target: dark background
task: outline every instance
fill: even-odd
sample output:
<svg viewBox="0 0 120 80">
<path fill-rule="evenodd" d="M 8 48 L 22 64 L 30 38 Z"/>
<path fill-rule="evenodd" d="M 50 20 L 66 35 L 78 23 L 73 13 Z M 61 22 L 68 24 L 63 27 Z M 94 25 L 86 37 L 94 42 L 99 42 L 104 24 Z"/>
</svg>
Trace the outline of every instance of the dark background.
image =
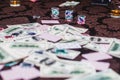
<svg viewBox="0 0 120 80">
<path fill-rule="evenodd" d="M 59 18 L 60 23 L 67 23 L 65 20 L 64 18 L 64 14 L 65 10 L 69 9 L 74 10 L 74 20 L 70 23 L 68 23 L 68 24 L 72 25 L 76 27 L 79 27 L 88 28 L 88 32 L 87 33 L 93 36 L 110 37 L 112 37 L 120 39 L 120 18 L 111 18 L 110 15 L 110 11 L 113 9 L 118 9 L 117 5 L 118 6 L 120 2 L 119 0 L 112 0 L 112 2 L 106 6 L 96 5 L 91 5 L 92 0 L 80 0 L 81 1 L 80 4 L 74 7 L 64 7 L 60 8 L 60 20 Z M 10 7 L 9 4 L 9 0 L 0 0 L 0 27 L 4 28 L 8 27 L 5 25 L 19 24 L 28 23 L 37 22 L 41 23 L 41 20 L 46 19 L 52 19 L 50 15 L 51 15 L 51 7 L 56 7 L 60 4 L 66 1 L 67 0 L 38 0 L 38 1 L 34 3 L 29 1 L 30 0 L 21 0 L 21 6 L 19 7 Z M 113 57 L 113 59 L 105 60 L 103 61 L 111 63 L 110 64 L 110 68 L 111 68 L 116 71 L 116 72 L 120 74 L 120 59 Z M 86 17 L 86 24 L 82 25 L 77 24 L 77 15 L 81 14 L 79 15 L 85 15 Z M 65 78 L 61 79 L 56 79 L 50 78 L 52 79 L 42 78 L 36 78 L 32 80 L 62 80 Z M 83 53 L 93 52 L 87 49 L 82 49 L 80 51 Z M 38 19 L 33 19 L 33 18 L 34 15 L 39 16 L 41 17 Z M 80 56 L 79 56 L 74 60 L 76 60 L 81 61 L 79 60 L 83 58 Z M 2 69 L 2 71 L 8 69 L 10 69 L 10 67 L 6 67 Z M 79 0 L 75 0 L 78 1 L 80 1 Z"/>
</svg>

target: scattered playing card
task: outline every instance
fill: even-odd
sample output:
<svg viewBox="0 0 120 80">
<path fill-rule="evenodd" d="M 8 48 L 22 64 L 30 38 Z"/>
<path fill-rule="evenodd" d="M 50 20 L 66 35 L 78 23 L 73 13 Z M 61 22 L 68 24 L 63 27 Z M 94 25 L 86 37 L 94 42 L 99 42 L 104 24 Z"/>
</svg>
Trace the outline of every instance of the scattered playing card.
<svg viewBox="0 0 120 80">
<path fill-rule="evenodd" d="M 5 65 L 0 65 L 0 71 L 4 66 Z"/>
<path fill-rule="evenodd" d="M 52 34 L 46 33 L 44 33 L 42 34 L 38 37 L 49 41 L 56 42 L 60 40 L 61 40 L 61 36 L 57 36 Z"/>
<path fill-rule="evenodd" d="M 81 56 L 87 59 L 87 60 L 94 61 L 103 60 L 107 59 L 111 59 L 113 58 L 109 55 L 104 53 L 95 52 L 93 53 L 84 54 Z"/>
<path fill-rule="evenodd" d="M 16 66 L 12 68 L 13 72 L 15 72 L 17 71 L 19 76 L 23 77 L 21 78 L 27 80 L 28 80 L 39 77 L 40 73 L 39 70 L 35 69 L 37 68 L 31 67 L 24 67 L 20 66 Z M 20 73 L 21 75 L 19 75 Z M 14 73 L 14 74 L 15 74 L 16 73 Z M 17 76 L 17 73 L 16 74 Z M 21 73 L 22 73 L 23 74 L 21 74 Z"/>
<path fill-rule="evenodd" d="M 28 68 L 24 67 L 24 68 L 20 66 L 16 66 L 14 67 L 10 70 L 7 70 L 3 71 L 0 73 L 3 79 L 6 80 L 17 80 L 22 79 L 29 80 L 34 78 L 39 77 L 39 70 L 38 70 L 33 67 L 28 67 L 30 68 L 26 67 Z"/>
<path fill-rule="evenodd" d="M 107 70 L 109 68 L 110 64 L 111 63 L 105 62 L 101 62 L 93 61 L 83 60 L 85 59 L 81 60 L 82 61 L 84 61 L 90 63 L 94 66 L 96 70 L 101 70 L 99 71 Z"/>
<path fill-rule="evenodd" d="M 41 23 L 44 24 L 58 24 L 61 23 L 57 20 L 41 20 Z"/>
</svg>

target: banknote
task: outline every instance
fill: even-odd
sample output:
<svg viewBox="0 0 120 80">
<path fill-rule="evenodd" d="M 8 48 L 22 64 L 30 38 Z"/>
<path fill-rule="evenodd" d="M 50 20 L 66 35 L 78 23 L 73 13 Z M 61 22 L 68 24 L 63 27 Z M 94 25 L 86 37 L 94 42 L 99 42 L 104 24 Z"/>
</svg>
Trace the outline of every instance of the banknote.
<svg viewBox="0 0 120 80">
<path fill-rule="evenodd" d="M 40 30 L 38 30 L 38 26 L 41 26 L 41 24 L 37 23 L 27 23 L 25 24 L 20 24 L 12 25 L 8 25 L 7 24 L 8 28 L 6 28 L 3 32 L 7 34 L 16 36 L 17 34 L 17 37 L 19 33 L 20 35 L 18 36 L 32 35 L 34 34 L 32 33 L 37 34 L 41 33 L 40 32 Z"/>
<path fill-rule="evenodd" d="M 69 42 L 67 43 L 57 43 L 55 44 L 55 48 L 60 49 L 77 49 L 81 48 L 80 44 L 76 42 Z"/>
<path fill-rule="evenodd" d="M 2 31 L 7 34 L 5 35 L 10 35 L 17 30 L 21 28 L 18 26 L 12 26 L 14 27 L 10 27 L 3 30 L 5 31 Z"/>
<path fill-rule="evenodd" d="M 96 51 L 107 53 L 112 43 L 108 44 L 98 44 L 91 42 L 83 46 L 85 48 Z"/>
<path fill-rule="evenodd" d="M 5 50 L 0 47 L 0 64 L 3 63 L 9 62 L 14 60 L 14 56 L 13 58 L 10 54 L 9 56 L 9 53 L 5 51 Z"/>
<path fill-rule="evenodd" d="M 120 40 L 116 39 L 115 42 L 114 40 L 110 47 L 108 51 L 108 54 L 112 55 L 112 56 L 120 58 Z"/>
<path fill-rule="evenodd" d="M 79 33 L 80 34 L 80 33 L 85 33 L 88 29 L 85 29 L 85 28 L 78 28 L 78 27 L 74 27 L 75 26 L 69 25 L 69 24 L 63 24 L 63 26 L 68 27 L 69 29 L 68 29 L 68 32 L 73 33 L 74 34 L 74 32 L 76 33 Z M 71 31 L 74 31 L 74 32 Z M 76 31 L 76 32 L 75 31 Z"/>
<path fill-rule="evenodd" d="M 10 41 L 13 42 L 37 42 L 36 38 L 35 40 L 33 35 L 33 37 L 29 36 L 19 37 L 21 36 L 14 38 Z"/>
<path fill-rule="evenodd" d="M 44 50 L 46 50 L 54 47 L 53 43 L 48 42 L 44 40 L 43 40 L 39 42 L 20 42 L 22 41 L 14 42 L 10 42 L 9 45 L 10 43 L 9 47 L 13 49 L 33 49 L 31 50 L 35 49 L 39 49 L 37 48 Z"/>
<path fill-rule="evenodd" d="M 91 75 L 81 78 L 81 80 L 120 80 L 120 75 L 111 69 L 108 69 L 108 70 L 100 72 L 98 72 L 95 74 Z M 77 77 L 69 78 L 71 79 L 65 79 L 68 80 L 80 80 L 80 77 L 78 75 Z"/>
<path fill-rule="evenodd" d="M 59 30 L 60 32 L 61 30 L 60 34 L 64 34 L 68 33 L 76 35 L 80 35 L 80 33 L 85 33 L 88 29 L 83 28 L 79 28 L 66 24 L 61 24 L 59 25 L 53 25 L 53 28 L 50 30 L 54 30 L 53 29 L 57 31 Z"/>
<path fill-rule="evenodd" d="M 51 52 L 56 55 L 60 57 L 70 59 L 74 59 L 79 55 L 80 55 L 81 52 L 79 51 L 71 50 L 59 49 L 52 49 Z"/>
<path fill-rule="evenodd" d="M 29 53 L 31 50 L 38 49 L 38 46 L 34 44 L 34 46 L 31 45 L 33 44 L 25 43 L 27 44 L 15 42 L 7 42 L 9 43 L 5 42 L 7 43 L 1 43 L 0 47 L 2 48 L 10 54 L 8 55 L 10 55 L 16 59 L 20 59 L 28 56 L 30 53 Z"/>
<path fill-rule="evenodd" d="M 23 27 L 34 27 L 41 24 L 37 23 L 36 21 L 35 23 L 31 23 L 19 24 L 11 25 L 7 25 L 8 29 L 10 27 L 16 27 L 14 26 Z"/>
<path fill-rule="evenodd" d="M 62 24 L 58 25 L 55 25 L 51 26 L 50 30 L 48 32 L 51 34 L 58 35 L 59 36 L 65 34 L 68 28 L 69 27 L 66 27 Z"/>
<path fill-rule="evenodd" d="M 111 53 L 116 54 L 114 53 L 118 54 L 117 53 L 119 54 L 120 50 L 120 40 L 114 40 L 116 41 L 112 41 L 114 42 L 112 43 L 110 48 L 108 52 Z"/>
<path fill-rule="evenodd" d="M 64 24 L 60 24 L 58 25 L 54 25 L 53 24 L 52 29 L 59 30 L 63 31 L 66 27 L 65 28 Z"/>
<path fill-rule="evenodd" d="M 20 59 L 22 59 L 28 56 L 30 51 L 37 48 L 38 49 L 37 47 L 39 46 L 31 46 L 36 44 L 32 44 L 32 45 L 28 43 L 20 43 L 16 42 L 18 43 L 10 42 L 3 42 L 5 43 L 0 43 L 1 51 L 1 59 L 4 59 L 0 62 L 3 63 L 8 62 Z"/>
<path fill-rule="evenodd" d="M 52 78 L 61 77 L 66 77 L 79 76 L 83 76 L 95 73 L 95 70 L 93 66 L 88 63 L 79 62 L 77 61 L 73 61 L 59 60 L 60 61 L 55 61 L 57 62 L 49 66 L 45 66 L 45 65 L 40 66 L 40 77 Z"/>
<path fill-rule="evenodd" d="M 91 36 L 82 35 L 79 37 L 83 40 L 85 40 L 96 43 L 109 43 L 113 42 L 115 38 L 111 38 L 103 37 Z"/>
<path fill-rule="evenodd" d="M 67 33 L 63 35 L 62 36 L 62 40 L 60 42 L 66 43 L 69 42 L 77 42 L 81 45 L 84 45 L 88 43 L 90 41 L 85 40 L 81 40 L 80 37 L 80 35 L 76 35 L 68 33 Z"/>
<path fill-rule="evenodd" d="M 32 52 L 31 50 L 31 55 L 28 56 L 30 57 L 28 57 L 23 61 L 26 62 L 31 63 L 36 65 L 37 66 L 45 65 L 48 66 L 54 64 L 56 61 L 57 60 L 59 59 L 53 54 L 42 50 L 33 50 Z"/>
</svg>

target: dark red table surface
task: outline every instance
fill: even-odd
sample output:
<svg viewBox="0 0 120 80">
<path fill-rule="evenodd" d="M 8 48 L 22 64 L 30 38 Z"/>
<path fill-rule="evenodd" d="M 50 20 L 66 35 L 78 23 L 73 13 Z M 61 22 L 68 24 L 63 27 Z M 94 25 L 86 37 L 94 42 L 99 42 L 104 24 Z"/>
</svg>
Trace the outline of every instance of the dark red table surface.
<svg viewBox="0 0 120 80">
<path fill-rule="evenodd" d="M 112 37 L 120 39 L 120 18 L 111 18 L 110 15 L 110 11 L 113 9 L 118 9 L 118 7 L 116 6 L 120 5 L 119 3 L 120 1 L 118 0 L 113 0 L 111 4 L 107 6 L 95 5 L 91 5 L 91 1 L 89 0 L 80 0 L 80 4 L 74 7 L 61 7 L 60 10 L 60 16 L 59 20 L 61 24 L 67 23 L 64 18 L 64 16 L 65 10 L 69 9 L 74 10 L 74 18 L 72 22 L 67 24 L 69 24 L 72 25 L 76 27 L 86 28 L 88 29 L 87 33 L 90 35 L 95 36 L 108 37 Z M 46 19 L 52 19 L 50 15 L 51 15 L 51 7 L 58 7 L 58 5 L 66 1 L 67 0 L 38 0 L 37 2 L 33 3 L 28 0 L 21 0 L 21 6 L 19 7 L 10 7 L 9 4 L 9 0 L 0 0 L 0 27 L 6 28 L 7 26 L 5 25 L 19 24 L 28 23 L 37 22 L 41 23 L 41 20 Z M 113 59 L 105 60 L 103 61 L 111 63 L 110 64 L 110 68 L 111 68 L 116 71 L 116 72 L 120 74 L 120 59 L 118 58 L 113 57 Z M 81 14 L 79 15 L 85 15 L 86 17 L 86 24 L 82 25 L 79 25 L 75 22 L 77 22 L 77 15 Z M 64 78 L 60 79 L 62 78 L 36 78 L 31 80 L 64 80 Z M 83 53 L 93 52 L 91 50 L 85 49 L 84 50 L 83 48 L 79 50 Z M 81 55 L 79 55 L 75 60 L 79 61 L 82 59 Z M 33 19 L 34 14 L 41 17 L 38 19 Z M 6 69 L 10 69 L 12 67 L 4 67 L 0 72 L 6 70 Z M 0 76 L 0 80 L 2 79 Z"/>
</svg>

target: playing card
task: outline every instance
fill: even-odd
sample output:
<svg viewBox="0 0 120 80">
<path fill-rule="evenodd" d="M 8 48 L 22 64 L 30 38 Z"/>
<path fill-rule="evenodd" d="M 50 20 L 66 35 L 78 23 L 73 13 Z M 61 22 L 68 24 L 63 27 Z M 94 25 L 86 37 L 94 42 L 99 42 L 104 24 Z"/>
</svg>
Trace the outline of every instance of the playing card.
<svg viewBox="0 0 120 80">
<path fill-rule="evenodd" d="M 14 80 L 23 79 L 28 80 L 39 77 L 39 70 L 38 70 L 33 67 L 28 67 L 30 68 L 26 67 L 16 66 L 14 68 L 13 66 L 11 70 L 7 70 L 3 71 L 0 73 L 3 79 L 6 80 Z M 14 75 L 14 76 L 13 77 L 13 75 Z"/>
<path fill-rule="evenodd" d="M 41 23 L 44 24 L 58 24 L 61 23 L 57 20 L 41 20 Z"/>
<path fill-rule="evenodd" d="M 37 69 L 33 67 L 29 67 L 19 66 L 14 66 L 16 67 L 12 67 L 12 71 L 14 71 L 11 73 L 15 74 L 16 73 L 13 73 L 17 71 L 16 75 L 19 75 L 19 77 L 21 77 L 23 79 L 28 80 L 39 77 L 39 73 L 40 73 L 38 69 L 37 71 Z M 22 75 L 20 75 L 20 74 L 21 74 Z"/>
<path fill-rule="evenodd" d="M 51 41 L 52 42 L 56 42 L 60 40 L 61 40 L 61 36 L 57 36 L 52 34 L 46 33 L 44 33 L 40 35 L 39 38 L 41 38 L 45 40 Z"/>
<path fill-rule="evenodd" d="M 0 65 L 0 71 L 4 66 L 5 65 Z"/>
<path fill-rule="evenodd" d="M 104 53 L 95 52 L 93 53 L 83 54 L 82 57 L 86 58 L 88 60 L 93 61 L 104 60 L 108 59 L 112 59 L 113 58 L 109 55 Z"/>
<path fill-rule="evenodd" d="M 97 70 L 103 71 L 106 70 L 110 67 L 110 63 L 106 62 L 101 62 L 95 61 L 85 60 L 81 60 L 81 61 L 90 63 L 91 64 L 95 67 L 96 71 Z"/>
</svg>

